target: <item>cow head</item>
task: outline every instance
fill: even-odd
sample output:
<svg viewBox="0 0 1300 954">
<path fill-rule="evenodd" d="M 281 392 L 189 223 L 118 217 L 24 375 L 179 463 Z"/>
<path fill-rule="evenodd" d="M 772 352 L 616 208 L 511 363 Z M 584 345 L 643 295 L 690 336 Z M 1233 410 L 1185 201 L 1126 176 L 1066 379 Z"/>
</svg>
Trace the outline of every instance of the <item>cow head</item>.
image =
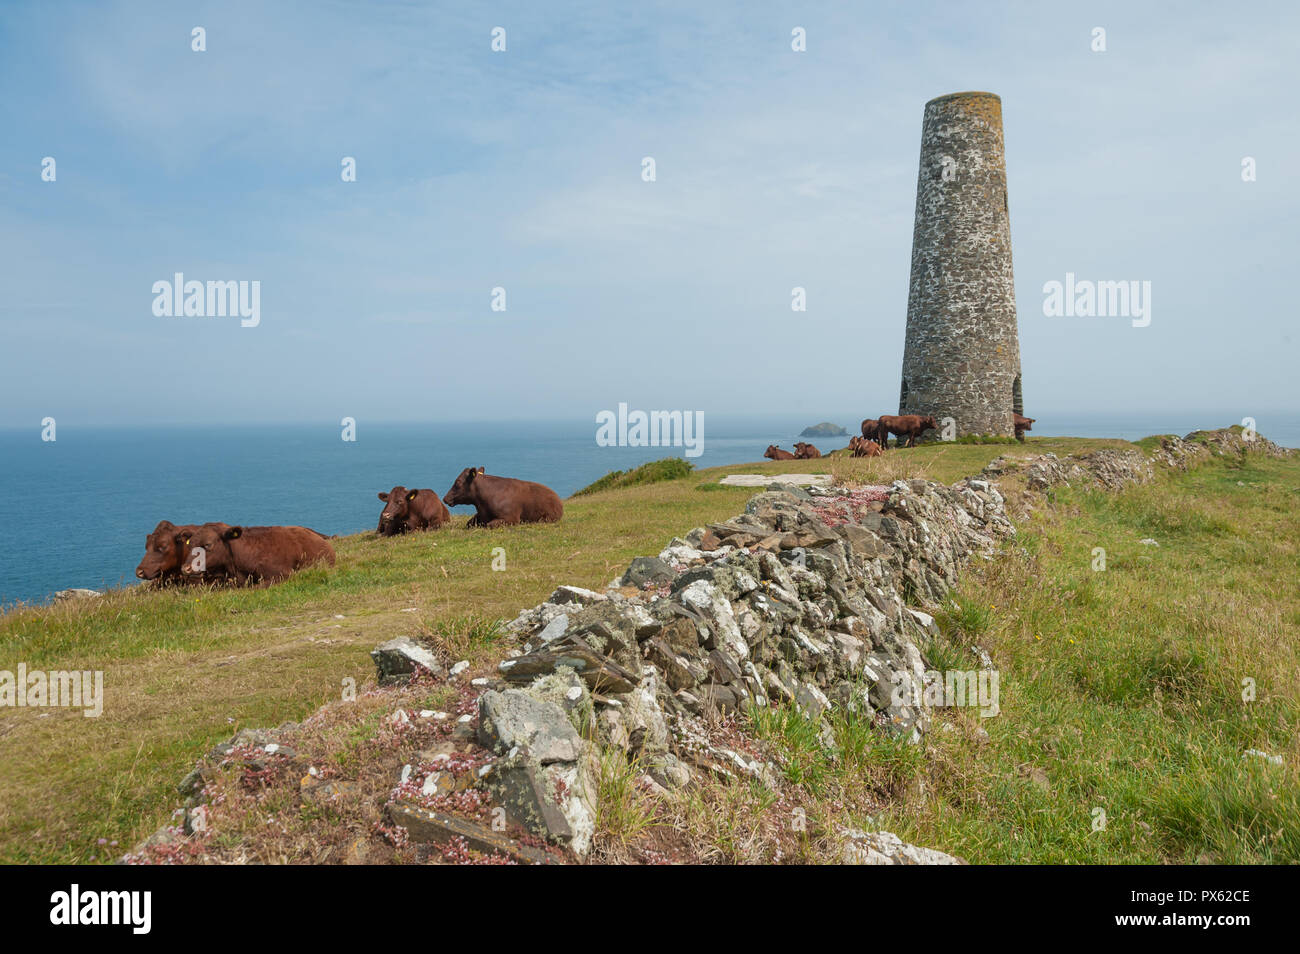
<svg viewBox="0 0 1300 954">
<path fill-rule="evenodd" d="M 181 544 L 181 533 L 176 536 L 177 543 L 185 548 L 185 554 L 181 572 L 187 576 L 201 576 L 205 574 L 222 574 L 233 569 L 234 563 L 231 542 L 240 538 L 244 528 L 220 523 L 207 523 L 189 533 L 187 543 Z"/>
<path fill-rule="evenodd" d="M 937 429 L 938 425 L 936 419 L 932 416 L 927 416 L 920 417 L 920 422 L 923 430 Z"/>
<path fill-rule="evenodd" d="M 763 456 L 770 459 L 777 459 L 778 455 L 778 448 L 774 445 L 769 445 Z"/>
<path fill-rule="evenodd" d="M 377 497 L 386 503 L 379 520 L 378 533 L 385 535 L 393 535 L 403 531 L 410 509 L 410 505 L 417 495 L 419 490 L 410 490 L 398 484 L 389 493 L 379 492 Z"/>
<path fill-rule="evenodd" d="M 146 553 L 136 569 L 136 577 L 148 581 L 179 571 L 186 552 L 183 541 L 187 542 L 189 538 L 190 528 L 178 528 L 169 521 L 163 519 L 146 539 Z"/>
<path fill-rule="evenodd" d="M 465 468 L 458 476 L 452 486 L 443 497 L 443 503 L 448 506 L 461 505 L 474 505 L 473 483 L 475 478 L 485 472 L 483 467 L 476 468 Z"/>
</svg>

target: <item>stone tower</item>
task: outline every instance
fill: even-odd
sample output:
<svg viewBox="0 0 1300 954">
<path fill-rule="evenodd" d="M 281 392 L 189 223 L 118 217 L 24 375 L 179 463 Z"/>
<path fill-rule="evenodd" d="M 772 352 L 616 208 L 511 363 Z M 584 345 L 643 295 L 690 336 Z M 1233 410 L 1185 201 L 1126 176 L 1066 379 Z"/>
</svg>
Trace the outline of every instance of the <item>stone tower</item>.
<svg viewBox="0 0 1300 954">
<path fill-rule="evenodd" d="M 1023 413 L 1000 97 L 986 92 L 960 92 L 930 100 L 924 110 L 899 414 L 931 414 L 941 423 L 949 416 L 955 421 L 957 434 L 1013 435 L 1013 410 Z"/>
</svg>

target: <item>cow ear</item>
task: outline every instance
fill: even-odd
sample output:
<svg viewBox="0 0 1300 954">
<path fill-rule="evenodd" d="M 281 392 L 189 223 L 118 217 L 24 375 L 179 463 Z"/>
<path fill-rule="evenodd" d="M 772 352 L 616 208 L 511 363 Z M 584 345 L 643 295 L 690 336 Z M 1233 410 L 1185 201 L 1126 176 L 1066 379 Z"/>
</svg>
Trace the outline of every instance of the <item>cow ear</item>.
<svg viewBox="0 0 1300 954">
<path fill-rule="evenodd" d="M 406 498 L 407 501 L 411 501 L 415 499 L 419 491 L 417 490 L 412 490 L 407 493 Z"/>
<path fill-rule="evenodd" d="M 234 526 L 229 528 L 222 534 L 222 538 L 227 541 L 238 539 L 242 534 L 242 526 Z"/>
<path fill-rule="evenodd" d="M 378 492 L 377 497 L 382 501 L 387 502 L 389 497 L 389 492 Z"/>
<path fill-rule="evenodd" d="M 477 469 L 477 473 L 481 474 L 485 473 L 485 469 L 482 465 Z"/>
</svg>

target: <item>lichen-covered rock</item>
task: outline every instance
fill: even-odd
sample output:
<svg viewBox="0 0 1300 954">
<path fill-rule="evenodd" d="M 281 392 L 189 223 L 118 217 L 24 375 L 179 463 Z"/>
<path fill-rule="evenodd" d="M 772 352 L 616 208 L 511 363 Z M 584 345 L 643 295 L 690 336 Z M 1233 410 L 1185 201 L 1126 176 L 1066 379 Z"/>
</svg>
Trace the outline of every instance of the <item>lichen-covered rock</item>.
<svg viewBox="0 0 1300 954">
<path fill-rule="evenodd" d="M 370 654 L 376 666 L 378 679 L 382 685 L 407 678 L 417 671 L 417 667 L 426 669 L 436 674 L 444 672 L 441 663 L 431 650 L 410 637 L 398 637 L 384 643 L 372 650 Z"/>
<path fill-rule="evenodd" d="M 528 830 L 570 849 L 580 858 L 586 855 L 595 832 L 597 785 L 597 751 L 593 743 L 585 742 L 574 760 L 541 764 L 521 751 L 496 760 L 486 780 L 487 787 L 506 810 L 508 815 Z"/>
<path fill-rule="evenodd" d="M 540 700 L 523 691 L 511 689 L 503 692 L 489 691 L 480 696 L 478 737 L 481 744 L 501 754 L 517 752 L 543 765 L 555 762 L 571 762 L 579 758 L 581 740 L 563 708 L 553 702 Z"/>
<path fill-rule="evenodd" d="M 915 846 L 904 842 L 895 835 L 886 831 L 868 832 L 846 829 L 842 833 L 845 837 L 843 860 L 845 864 L 876 865 L 959 865 L 968 864 L 964 860 L 937 850 Z"/>
</svg>

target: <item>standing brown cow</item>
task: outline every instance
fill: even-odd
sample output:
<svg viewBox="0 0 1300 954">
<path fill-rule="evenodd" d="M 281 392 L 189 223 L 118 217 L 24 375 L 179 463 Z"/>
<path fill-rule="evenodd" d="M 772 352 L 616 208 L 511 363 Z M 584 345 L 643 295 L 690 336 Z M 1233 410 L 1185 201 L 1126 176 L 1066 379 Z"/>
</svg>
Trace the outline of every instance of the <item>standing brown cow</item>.
<svg viewBox="0 0 1300 954">
<path fill-rule="evenodd" d="M 774 460 L 791 460 L 796 459 L 796 455 L 788 451 L 781 449 L 775 445 L 769 445 L 763 457 Z"/>
<path fill-rule="evenodd" d="M 412 531 L 439 528 L 450 521 L 450 512 L 435 492 L 429 489 L 410 490 L 398 484 L 389 492 L 381 492 L 376 496 L 387 504 L 380 515 L 377 531 L 380 535 L 390 536 Z"/>
<path fill-rule="evenodd" d="M 319 532 L 298 526 L 269 526 L 245 527 L 216 522 L 205 524 L 195 529 L 189 540 L 189 557 L 181 571 L 189 577 L 205 573 L 222 573 L 240 584 L 249 583 L 269 584 L 282 580 L 298 570 L 318 562 L 335 563 L 334 549 Z"/>
<path fill-rule="evenodd" d="M 878 420 L 878 442 L 882 450 L 888 447 L 888 439 L 891 432 L 900 439 L 900 446 L 915 447 L 920 436 L 927 430 L 937 429 L 937 423 L 934 417 L 918 415 L 882 415 Z"/>
<path fill-rule="evenodd" d="M 879 423 L 878 419 L 872 419 L 868 418 L 863 420 L 861 424 L 862 439 L 875 441 L 877 439 L 879 430 Z"/>
<path fill-rule="evenodd" d="M 796 442 L 794 446 L 796 450 L 795 459 L 814 459 L 822 457 L 820 451 L 814 446 L 808 443 L 800 442 Z"/>
<path fill-rule="evenodd" d="M 1032 430 L 1032 425 L 1036 419 L 1027 418 L 1021 414 L 1013 412 L 1013 417 L 1015 436 L 1018 441 L 1024 443 L 1024 432 Z"/>
<path fill-rule="evenodd" d="M 563 504 L 558 495 L 550 488 L 535 482 L 489 475 L 481 467 L 464 469 L 442 499 L 448 506 L 469 505 L 476 507 L 476 515 L 469 520 L 469 526 L 495 527 L 533 522 L 557 522 L 562 518 Z"/>
</svg>

